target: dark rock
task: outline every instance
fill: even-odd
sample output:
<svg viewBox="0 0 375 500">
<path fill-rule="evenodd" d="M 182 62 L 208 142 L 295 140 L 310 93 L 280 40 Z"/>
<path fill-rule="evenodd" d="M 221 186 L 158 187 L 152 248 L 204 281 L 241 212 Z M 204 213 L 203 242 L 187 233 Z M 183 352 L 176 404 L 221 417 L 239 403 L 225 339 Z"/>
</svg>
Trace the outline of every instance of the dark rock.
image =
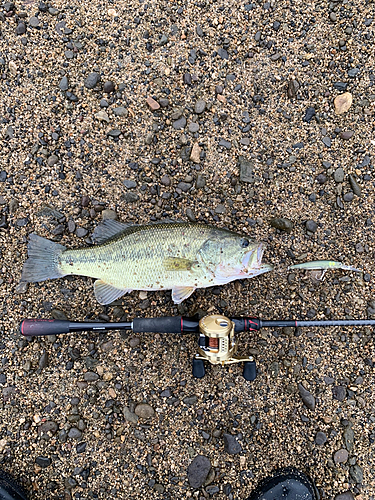
<svg viewBox="0 0 375 500">
<path fill-rule="evenodd" d="M 89 371 L 84 374 L 84 380 L 88 382 L 92 382 L 97 380 L 99 379 L 99 375 L 98 374 L 94 372 Z"/>
<path fill-rule="evenodd" d="M 346 388 L 343 386 L 334 386 L 332 389 L 333 400 L 334 399 L 335 399 L 339 401 L 343 401 L 345 399 L 346 395 Z"/>
<path fill-rule="evenodd" d="M 352 466 L 349 469 L 349 473 L 351 478 L 354 482 L 358 484 L 362 484 L 363 480 L 363 471 L 361 467 L 357 464 Z"/>
<path fill-rule="evenodd" d="M 337 451 L 336 451 L 333 457 L 335 465 L 336 464 L 343 463 L 347 462 L 349 455 L 347 450 L 345 449 L 341 449 Z"/>
<path fill-rule="evenodd" d="M 356 196 L 360 197 L 361 195 L 361 189 L 357 182 L 355 178 L 351 173 L 349 176 L 349 181 L 353 191 Z"/>
<path fill-rule="evenodd" d="M 354 132 L 350 130 L 348 131 L 344 131 L 339 134 L 341 139 L 345 140 L 349 140 L 354 134 Z"/>
<path fill-rule="evenodd" d="M 229 150 L 230 148 L 231 150 L 232 144 L 231 142 L 224 139 L 221 139 L 219 142 L 219 146 L 222 147 L 223 147 Z"/>
<path fill-rule="evenodd" d="M 240 180 L 241 182 L 250 183 L 254 183 L 253 164 L 253 162 L 249 160 L 242 156 L 239 156 L 238 160 L 239 162 L 239 174 Z"/>
<path fill-rule="evenodd" d="M 349 452 L 353 451 L 354 445 L 354 432 L 350 424 L 345 429 L 343 433 L 344 446 L 348 451 Z"/>
<path fill-rule="evenodd" d="M 40 466 L 41 468 L 45 468 L 49 466 L 52 462 L 50 458 L 46 457 L 38 456 L 35 460 L 36 464 Z"/>
<path fill-rule="evenodd" d="M 224 449 L 227 453 L 232 454 L 237 454 L 241 452 L 242 450 L 241 444 L 237 441 L 236 437 L 230 434 L 225 433 L 223 434 L 224 444 Z"/>
<path fill-rule="evenodd" d="M 286 232 L 290 233 L 294 227 L 293 222 L 288 219 L 282 218 L 272 218 L 270 221 L 270 225 L 275 228 Z"/>
<path fill-rule="evenodd" d="M 196 489 L 201 487 L 205 482 L 209 473 L 211 466 L 210 460 L 206 457 L 202 455 L 197 455 L 194 459 L 190 464 L 187 471 L 187 475 L 189 483 L 191 487 Z"/>
<path fill-rule="evenodd" d="M 197 189 L 201 189 L 206 185 L 206 181 L 205 177 L 201 174 L 198 174 L 197 177 L 196 181 L 196 185 Z"/>
<path fill-rule="evenodd" d="M 331 138 L 327 136 L 325 136 L 322 140 L 323 143 L 329 148 L 330 148 L 332 143 L 331 142 Z"/>
<path fill-rule="evenodd" d="M 299 84 L 296 80 L 290 80 L 288 83 L 287 94 L 289 98 L 295 98 L 299 89 L 300 85 Z"/>
<path fill-rule="evenodd" d="M 112 129 L 107 132 L 107 136 L 109 136 L 113 138 L 116 138 L 120 136 L 121 134 L 121 130 L 117 129 Z"/>
<path fill-rule="evenodd" d="M 133 192 L 128 192 L 123 195 L 123 200 L 126 202 L 131 203 L 136 202 L 139 198 L 138 194 L 137 194 Z"/>
<path fill-rule="evenodd" d="M 355 500 L 355 499 L 353 495 L 350 491 L 349 491 L 336 495 L 334 500 Z"/>
<path fill-rule="evenodd" d="M 186 397 L 183 399 L 183 403 L 188 406 L 191 406 L 197 403 L 197 396 L 196 397 L 195 395 Z"/>
<path fill-rule="evenodd" d="M 195 104 L 194 108 L 194 112 L 197 114 L 200 114 L 204 112 L 206 108 L 206 102 L 202 99 L 198 99 Z"/>
<path fill-rule="evenodd" d="M 222 59 L 227 60 L 229 59 L 229 55 L 227 51 L 223 48 L 219 48 L 217 52 L 218 54 Z"/>
<path fill-rule="evenodd" d="M 38 427 L 38 433 L 42 438 L 44 435 L 48 435 L 45 437 L 49 438 L 48 434 L 54 435 L 57 431 L 58 430 L 58 426 L 56 422 L 52 421 L 46 421 Z"/>
<path fill-rule="evenodd" d="M 187 123 L 186 117 L 182 116 L 181 117 L 173 122 L 172 125 L 175 130 L 180 130 L 185 128 Z"/>
<path fill-rule="evenodd" d="M 314 108 L 312 107 L 308 107 L 305 113 L 305 115 L 303 119 L 303 121 L 309 123 L 315 115 L 316 113 Z"/>
<path fill-rule="evenodd" d="M 77 444 L 76 449 L 77 453 L 84 453 L 86 449 L 87 444 L 86 442 L 82 442 Z"/>
<path fill-rule="evenodd" d="M 48 353 L 46 352 L 44 352 L 41 356 L 39 360 L 39 366 L 40 370 L 44 369 L 48 364 Z"/>
<path fill-rule="evenodd" d="M 95 87 L 98 83 L 100 80 L 100 76 L 98 73 L 94 72 L 93 72 L 89 74 L 84 81 L 84 84 L 86 88 L 91 89 L 95 88 Z"/>
<path fill-rule="evenodd" d="M 19 34 L 24 34 L 26 31 L 26 24 L 23 22 L 21 22 L 17 25 L 16 30 L 16 34 L 21 35 Z"/>
<path fill-rule="evenodd" d="M 112 93 L 115 89 L 114 83 L 112 81 L 108 81 L 104 83 L 103 88 L 103 92 L 108 93 Z"/>
<path fill-rule="evenodd" d="M 317 223 L 316 222 L 312 220 L 309 220 L 305 222 L 306 230 L 312 233 L 315 233 L 317 231 L 318 227 Z"/>
<path fill-rule="evenodd" d="M 318 445 L 322 445 L 326 443 L 327 441 L 327 437 L 325 433 L 320 431 L 316 433 L 315 439 L 315 443 Z"/>
<path fill-rule="evenodd" d="M 315 398 L 309 391 L 305 389 L 303 385 L 299 383 L 298 386 L 297 386 L 303 402 L 307 408 L 313 411 L 315 410 Z"/>
</svg>

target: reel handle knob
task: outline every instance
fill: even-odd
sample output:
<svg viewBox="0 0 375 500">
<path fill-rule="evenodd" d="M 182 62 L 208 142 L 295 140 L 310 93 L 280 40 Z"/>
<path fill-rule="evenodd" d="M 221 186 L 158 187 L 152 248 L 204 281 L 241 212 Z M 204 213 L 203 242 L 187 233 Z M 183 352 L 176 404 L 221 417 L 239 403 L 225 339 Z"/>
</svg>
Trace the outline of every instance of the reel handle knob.
<svg viewBox="0 0 375 500">
<path fill-rule="evenodd" d="M 245 363 L 244 361 L 243 377 L 248 381 L 254 381 L 257 375 L 256 365 L 255 361 L 246 361 Z"/>
</svg>

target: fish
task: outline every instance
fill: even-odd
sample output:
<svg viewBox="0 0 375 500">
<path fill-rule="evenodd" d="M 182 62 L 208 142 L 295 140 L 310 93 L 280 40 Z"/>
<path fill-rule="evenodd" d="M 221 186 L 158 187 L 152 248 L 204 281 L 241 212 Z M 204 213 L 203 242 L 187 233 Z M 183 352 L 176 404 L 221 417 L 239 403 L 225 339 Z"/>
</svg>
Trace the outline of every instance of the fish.
<svg viewBox="0 0 375 500">
<path fill-rule="evenodd" d="M 314 261 L 298 264 L 293 265 L 288 267 L 288 270 L 294 269 L 317 270 L 339 269 L 357 272 L 362 272 L 362 271 L 352 266 L 346 265 L 341 263 L 341 262 L 325 260 L 321 260 L 319 261 Z"/>
<path fill-rule="evenodd" d="M 144 225 L 131 225 L 112 220 L 106 220 L 93 231 L 92 239 L 97 245 L 74 249 L 68 249 L 59 243 L 41 237 L 34 233 L 29 235 L 28 250 L 28 258 L 23 266 L 21 281 L 28 282 L 38 282 L 55 279 L 69 275 L 79 275 L 95 278 L 94 293 L 98 302 L 103 305 L 110 304 L 125 294 L 137 290 L 151 291 L 160 290 L 172 290 L 172 301 L 177 304 L 188 298 L 196 289 L 225 284 L 238 279 L 250 278 L 272 270 L 273 266 L 261 263 L 265 244 L 251 240 L 247 236 L 201 223 L 177 222 L 163 222 Z"/>
</svg>

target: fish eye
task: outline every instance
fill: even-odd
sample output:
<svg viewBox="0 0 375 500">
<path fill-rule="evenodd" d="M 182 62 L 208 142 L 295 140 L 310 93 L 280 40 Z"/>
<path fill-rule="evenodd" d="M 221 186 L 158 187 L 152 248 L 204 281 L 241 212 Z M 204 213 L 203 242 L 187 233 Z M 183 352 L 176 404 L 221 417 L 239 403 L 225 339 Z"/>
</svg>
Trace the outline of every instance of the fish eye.
<svg viewBox="0 0 375 500">
<path fill-rule="evenodd" d="M 249 245 L 249 240 L 245 238 L 242 238 L 241 241 L 241 247 L 244 248 L 248 247 Z"/>
</svg>

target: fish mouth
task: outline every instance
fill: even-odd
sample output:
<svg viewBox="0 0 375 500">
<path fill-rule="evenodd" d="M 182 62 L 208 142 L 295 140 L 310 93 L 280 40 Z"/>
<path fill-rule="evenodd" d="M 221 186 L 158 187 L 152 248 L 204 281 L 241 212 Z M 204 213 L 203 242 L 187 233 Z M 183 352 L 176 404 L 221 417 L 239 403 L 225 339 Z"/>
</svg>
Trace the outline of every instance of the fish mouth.
<svg viewBox="0 0 375 500">
<path fill-rule="evenodd" d="M 249 268 L 250 259 L 254 252 L 255 251 L 250 251 L 245 255 L 242 263 L 243 267 L 241 273 L 244 276 L 251 277 L 268 272 L 274 269 L 274 266 L 269 264 L 262 264 L 262 259 L 265 248 L 265 245 L 261 242 L 256 249 L 256 258 L 255 262 L 251 263 Z"/>
</svg>

